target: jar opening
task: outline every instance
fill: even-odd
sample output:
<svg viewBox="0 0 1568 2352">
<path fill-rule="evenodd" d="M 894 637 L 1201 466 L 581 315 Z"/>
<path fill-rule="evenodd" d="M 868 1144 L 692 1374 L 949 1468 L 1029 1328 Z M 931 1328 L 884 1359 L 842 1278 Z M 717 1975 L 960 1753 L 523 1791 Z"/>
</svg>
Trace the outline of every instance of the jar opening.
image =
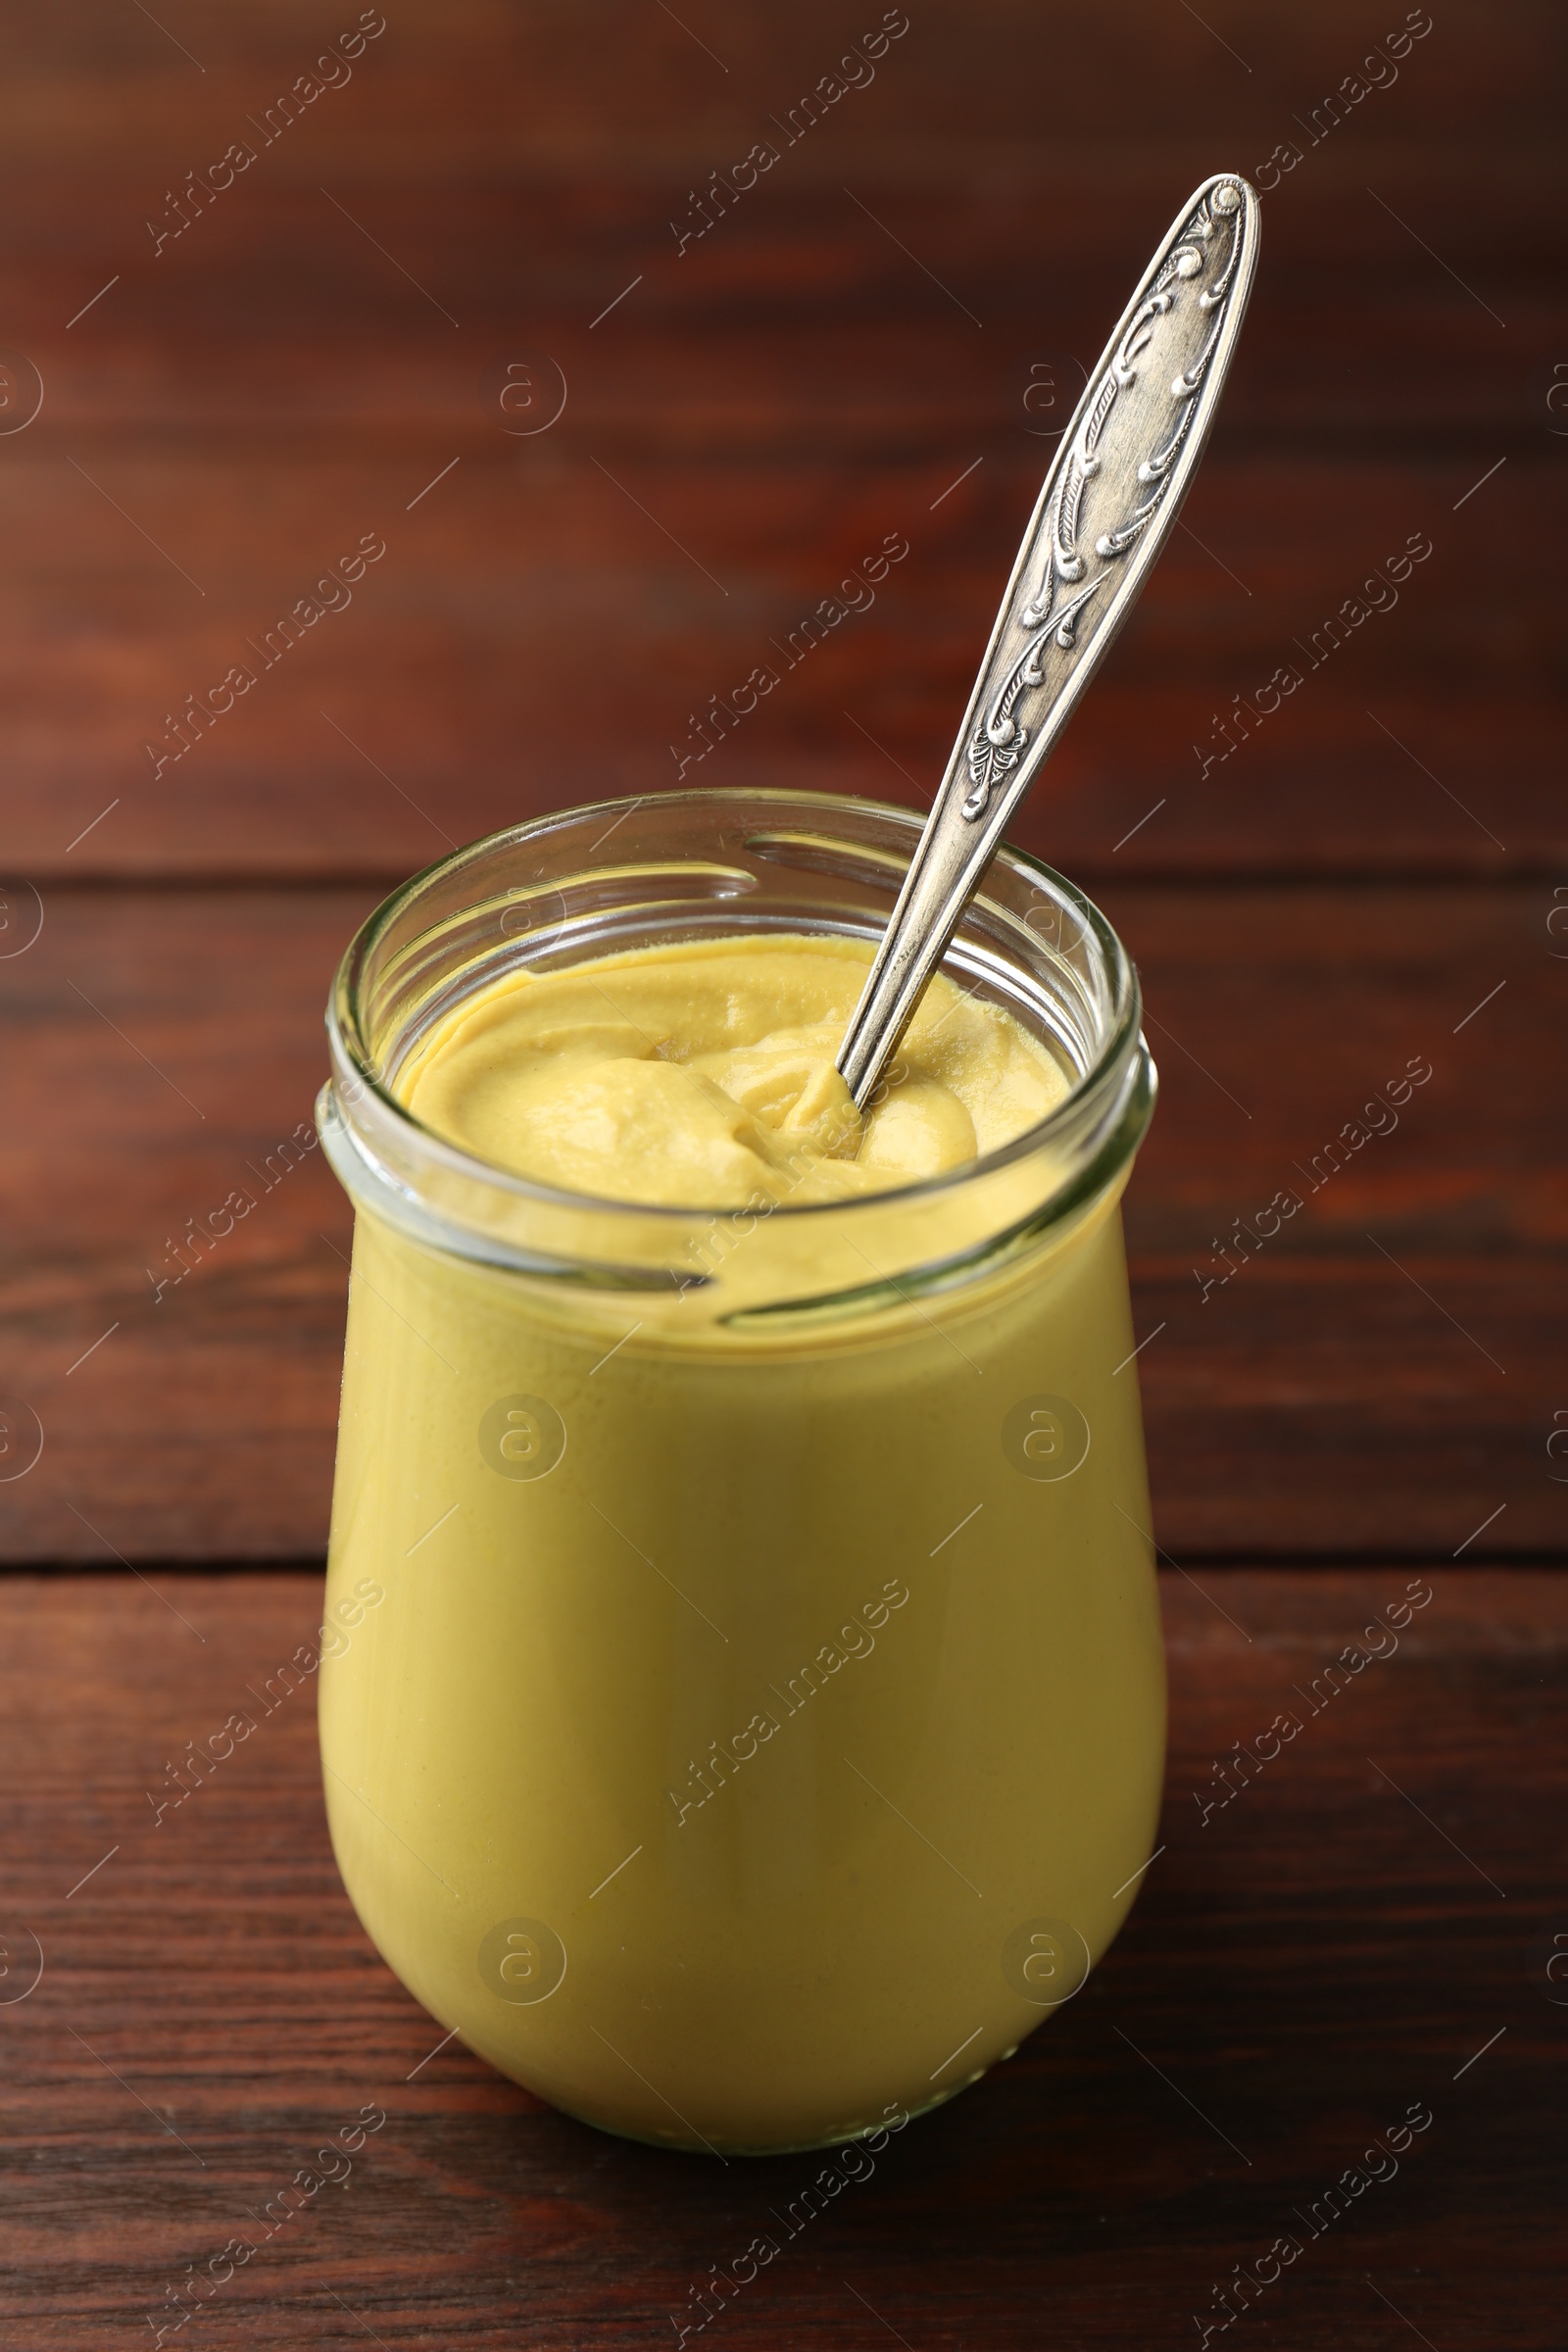
<svg viewBox="0 0 1568 2352">
<path fill-rule="evenodd" d="M 692 1227 L 735 1216 L 732 1208 L 653 1205 L 565 1192 L 488 1162 L 428 1129 L 396 1098 L 397 1078 L 432 1028 L 466 999 L 514 970 L 552 971 L 628 949 L 772 933 L 852 939 L 871 948 L 882 935 L 922 826 L 915 813 L 871 802 L 807 792 L 688 790 L 565 811 L 508 829 L 449 855 L 396 890 L 363 926 L 344 956 L 326 1014 L 333 1075 L 322 1102 L 322 1135 L 338 1172 L 356 1198 L 441 1247 L 532 1271 L 588 1253 L 603 1272 L 677 1251 Z M 1065 1099 L 1035 1126 L 974 1160 L 893 1190 L 841 1200 L 777 1203 L 774 1224 L 886 1226 L 890 1215 L 915 1231 L 960 1195 L 993 1235 L 1048 1204 L 1082 1198 L 1086 1175 L 1101 1185 L 1127 1162 L 1148 1122 L 1153 1075 L 1140 1033 L 1137 975 L 1108 921 L 1073 884 L 1023 852 L 1002 846 L 940 967 L 961 990 L 1005 1008 L 1054 1057 L 1071 1084 Z"/>
</svg>

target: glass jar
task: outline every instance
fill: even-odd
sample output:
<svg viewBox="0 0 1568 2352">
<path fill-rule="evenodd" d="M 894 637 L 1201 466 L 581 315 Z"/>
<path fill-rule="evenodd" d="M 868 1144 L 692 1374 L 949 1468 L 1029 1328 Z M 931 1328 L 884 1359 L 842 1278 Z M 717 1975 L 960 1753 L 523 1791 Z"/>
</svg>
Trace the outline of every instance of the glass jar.
<svg viewBox="0 0 1568 2352">
<path fill-rule="evenodd" d="M 452 1005 L 514 966 L 544 970 L 639 946 L 764 932 L 877 939 L 920 830 L 907 811 L 834 796 L 764 791 L 673 793 L 537 819 L 460 851 L 404 885 L 366 925 L 344 958 L 327 1017 L 333 1074 L 318 1104 L 322 1142 L 357 1210 L 320 1681 L 325 1800 L 342 1879 L 369 1936 L 430 2014 L 503 2073 L 590 2123 L 656 2143 L 733 2154 L 827 2144 L 883 2129 L 969 2084 L 1079 1987 L 1129 1909 L 1158 1813 L 1165 1685 L 1118 1200 L 1154 1098 L 1134 969 L 1103 916 L 1062 877 L 1004 848 L 945 960 L 949 976 L 1025 1023 L 1075 1082 L 1045 1122 L 971 1165 L 893 1193 L 765 1211 L 654 1208 L 564 1194 L 484 1163 L 418 1125 L 390 1091 L 405 1059 Z"/>
</svg>

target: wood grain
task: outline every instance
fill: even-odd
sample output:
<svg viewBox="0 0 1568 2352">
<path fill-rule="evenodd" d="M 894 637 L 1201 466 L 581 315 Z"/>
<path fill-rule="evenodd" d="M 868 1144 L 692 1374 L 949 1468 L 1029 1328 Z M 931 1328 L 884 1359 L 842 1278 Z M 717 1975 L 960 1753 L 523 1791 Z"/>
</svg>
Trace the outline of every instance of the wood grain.
<svg viewBox="0 0 1568 2352">
<path fill-rule="evenodd" d="M 319 1579 L 295 1573 L 172 1574 L 158 1596 L 119 1576 L 8 1577 L 0 1587 L 0 1738 L 15 1815 L 5 1937 L 13 1989 L 45 1958 L 37 1989 L 5 2006 L 8 2239 L 0 2284 L 9 2341 L 29 2352 L 94 2352 L 144 2336 L 171 2284 L 243 2235 L 260 2251 L 202 2310 L 191 2336 L 216 2346 L 334 2345 L 604 2348 L 661 2341 L 697 2283 L 765 2231 L 782 2252 L 722 2317 L 725 2342 L 879 2344 L 890 2328 L 920 2352 L 1039 2345 L 1116 2346 L 1184 2341 L 1219 2283 L 1288 2231 L 1303 2246 L 1250 2324 L 1298 2352 L 1397 2344 L 1412 2326 L 1447 2352 L 1543 2352 L 1557 2342 L 1563 2261 L 1551 2126 L 1538 2089 L 1568 2030 L 1544 1970 L 1567 1924 L 1560 1868 L 1568 1588 L 1531 1573 L 1437 1571 L 1415 1582 L 1434 1593 L 1399 1644 L 1313 1716 L 1297 1692 L 1408 1584 L 1406 1570 L 1164 1579 L 1174 1709 L 1162 1848 L 1126 1931 L 1083 1994 L 982 2084 L 891 2141 L 874 2174 L 790 2241 L 773 2221 L 819 2166 L 805 2156 L 720 2167 L 598 2136 L 492 2075 L 416 2007 L 370 1949 L 339 1887 L 324 1832 L 308 1689 L 156 1830 L 145 1790 L 317 1622 Z M 386 2113 L 349 2177 L 267 2242 L 252 2216 L 367 2104 Z M 1414 2102 L 1433 2114 L 1391 2177 L 1314 2240 L 1299 2216 Z M 1282 1706 L 1304 1718 L 1303 1734 L 1206 1823 L 1194 1796 L 1239 1740 L 1250 1746 Z"/>
</svg>

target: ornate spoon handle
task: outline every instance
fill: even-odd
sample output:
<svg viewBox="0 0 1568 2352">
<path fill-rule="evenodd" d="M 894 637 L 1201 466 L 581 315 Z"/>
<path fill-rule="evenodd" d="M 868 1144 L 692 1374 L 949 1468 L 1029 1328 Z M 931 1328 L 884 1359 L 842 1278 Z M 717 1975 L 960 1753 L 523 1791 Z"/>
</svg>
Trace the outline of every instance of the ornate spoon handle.
<svg viewBox="0 0 1568 2352">
<path fill-rule="evenodd" d="M 870 1096 L 997 846 L 1136 598 L 1173 524 L 1202 450 L 1245 315 L 1258 247 L 1260 204 L 1251 186 L 1236 174 L 1207 179 L 1179 214 L 1119 322 L 1057 450 L 1018 555 L 941 788 L 836 1062 L 858 1105 Z"/>
</svg>

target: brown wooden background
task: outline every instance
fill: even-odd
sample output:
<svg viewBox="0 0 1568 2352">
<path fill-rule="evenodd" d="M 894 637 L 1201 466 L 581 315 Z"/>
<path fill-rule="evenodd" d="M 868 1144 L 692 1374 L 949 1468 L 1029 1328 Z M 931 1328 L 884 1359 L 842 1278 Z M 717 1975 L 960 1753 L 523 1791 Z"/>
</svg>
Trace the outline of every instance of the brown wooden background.
<svg viewBox="0 0 1568 2352">
<path fill-rule="evenodd" d="M 879 7 L 387 0 L 385 31 L 270 145 L 250 125 L 359 15 L 351 0 L 85 0 L 13 7 L 0 159 L 0 772 L 6 1145 L 0 1176 L 6 1410 L 43 1456 L 0 1491 L 0 1548 L 6 1580 L 8 1783 L 20 1801 L 0 1991 L 45 1947 L 45 1983 L 0 2014 L 23 2223 L 7 2286 L 18 2347 L 120 2344 L 344 2111 L 377 2096 L 396 2114 L 352 2192 L 191 2324 L 213 2343 L 652 2343 L 787 2171 L 707 2177 L 561 2123 L 453 2049 L 402 2084 L 436 2034 L 369 1953 L 329 1869 L 304 1720 L 169 1853 L 149 1846 L 141 1799 L 228 1688 L 309 1622 L 328 1498 L 348 1216 L 316 1153 L 187 1281 L 153 1300 L 171 1247 L 307 1118 L 322 1068 L 319 1009 L 342 943 L 388 885 L 454 843 L 541 808 L 666 786 L 690 725 L 891 530 L 909 557 L 687 781 L 809 783 L 916 803 L 935 779 L 1051 441 L 1154 237 L 1200 175 L 1230 166 L 1267 182 L 1261 277 L 1215 441 L 1162 567 L 1030 807 L 1021 836 L 1099 897 L 1139 957 L 1164 1094 L 1127 1208 L 1158 1535 L 1174 1571 L 1172 1834 L 1130 1932 L 1081 2001 L 1001 2077 L 903 2142 L 899 2169 L 711 2331 L 740 2343 L 1119 2344 L 1163 2342 L 1411 2097 L 1440 2109 L 1429 2150 L 1244 2322 L 1271 2343 L 1548 2344 L 1554 2239 L 1539 2077 L 1562 2036 L 1544 1971 L 1562 1896 L 1560 1701 L 1568 1462 L 1560 1041 L 1568 932 L 1558 610 L 1568 410 L 1561 148 L 1565 20 L 1549 0 L 1441 0 L 1390 84 L 1313 118 L 1404 10 L 1113 0 L 1088 10 L 910 0 L 908 32 L 684 254 L 668 227 L 881 18 Z M 1189 1788 L 1414 1569 L 1455 1558 L 1421 1636 L 1224 1847 L 1194 1833 Z M 1401 1116 L 1234 1281 L 1200 1300 L 1214 1250 L 1415 1055 L 1435 1071 Z M 387 553 L 186 757 L 156 773 L 146 746 L 368 532 Z M 1252 738 L 1203 776 L 1197 746 L 1414 533 L 1433 554 Z M 158 251 L 146 223 L 240 138 L 257 160 Z M 1249 2153 L 1245 2171 L 1115 2036 L 1121 2030 Z"/>
</svg>

